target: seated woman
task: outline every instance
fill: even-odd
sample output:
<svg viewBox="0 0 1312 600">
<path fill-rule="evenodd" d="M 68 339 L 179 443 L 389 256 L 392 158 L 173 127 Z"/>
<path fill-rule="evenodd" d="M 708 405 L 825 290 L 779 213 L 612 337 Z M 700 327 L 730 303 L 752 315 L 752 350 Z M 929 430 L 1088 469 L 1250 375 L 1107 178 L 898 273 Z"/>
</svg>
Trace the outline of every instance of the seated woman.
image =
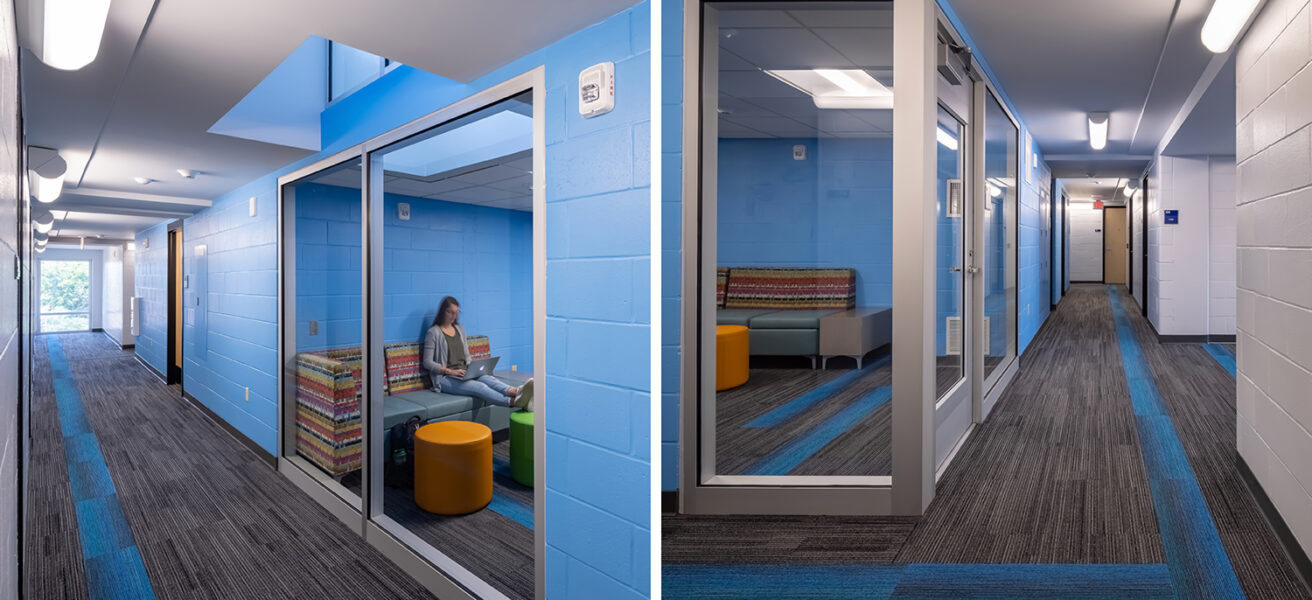
<svg viewBox="0 0 1312 600">
<path fill-rule="evenodd" d="M 485 375 L 475 379 L 463 380 L 469 361 L 469 352 L 464 329 L 458 322 L 460 306 L 455 297 L 447 296 L 442 300 L 432 326 L 427 332 L 423 349 L 423 366 L 429 373 L 436 391 L 475 397 L 491 404 L 522 409 L 528 406 L 532 398 L 533 382 L 531 378 L 519 387 L 510 387 L 493 376 Z"/>
</svg>

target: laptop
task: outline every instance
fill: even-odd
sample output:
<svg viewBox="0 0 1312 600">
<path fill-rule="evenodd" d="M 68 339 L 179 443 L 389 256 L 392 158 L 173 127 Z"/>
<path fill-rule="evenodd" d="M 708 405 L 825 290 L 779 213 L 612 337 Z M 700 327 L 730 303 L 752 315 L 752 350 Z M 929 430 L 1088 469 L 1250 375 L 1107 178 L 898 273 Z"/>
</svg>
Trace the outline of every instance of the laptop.
<svg viewBox="0 0 1312 600">
<path fill-rule="evenodd" d="M 494 356 L 492 357 L 475 359 L 467 366 L 465 376 L 456 378 L 463 381 L 474 379 L 486 375 L 492 375 L 500 356 Z"/>
</svg>

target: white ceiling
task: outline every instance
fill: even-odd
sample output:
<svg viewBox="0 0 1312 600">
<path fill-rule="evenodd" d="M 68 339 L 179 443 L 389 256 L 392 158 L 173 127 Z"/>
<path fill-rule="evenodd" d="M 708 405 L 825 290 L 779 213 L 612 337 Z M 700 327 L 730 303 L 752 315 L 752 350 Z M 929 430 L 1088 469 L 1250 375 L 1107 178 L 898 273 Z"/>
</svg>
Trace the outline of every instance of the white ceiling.
<svg viewBox="0 0 1312 600">
<path fill-rule="evenodd" d="M 1234 155 L 1236 151 L 1236 129 L 1233 125 L 1236 113 L 1236 84 L 1235 59 L 1233 55 L 1221 69 L 1165 148 L 1165 153 L 1169 155 Z"/>
<path fill-rule="evenodd" d="M 399 173 L 387 172 L 384 187 L 385 193 L 522 211 L 532 212 L 532 164 L 531 151 L 526 151 L 465 167 L 427 179 L 422 179 Z M 322 184 L 357 189 L 362 186 L 359 164 L 335 170 L 323 175 L 312 177 L 307 181 Z"/>
<path fill-rule="evenodd" d="M 886 9 L 848 9 L 838 8 L 798 10 L 733 10 L 726 8 L 720 12 L 720 53 L 719 138 L 838 137 L 889 135 L 892 129 L 892 110 L 818 110 L 810 96 L 764 73 L 762 69 L 862 68 L 886 85 L 892 85 L 892 6 Z"/>
<path fill-rule="evenodd" d="M 976 52 L 983 56 L 1028 126 L 1057 177 L 1140 175 L 1213 55 L 1203 47 L 1199 37 L 1211 0 L 1102 0 L 1098 2 L 1065 2 L 1055 5 L 1049 0 L 947 0 L 973 39 Z M 1095 152 L 1088 145 L 1087 112 L 1111 112 L 1108 148 Z"/>
<path fill-rule="evenodd" d="M 458 81 L 471 80 L 632 5 L 634 0 L 559 0 L 551 2 L 429 2 L 418 0 L 376 0 L 366 4 L 335 0 L 228 0 L 221 2 L 114 0 L 98 57 L 92 64 L 74 73 L 51 69 L 24 50 L 22 60 L 27 138 L 31 145 L 57 148 L 69 163 L 65 193 L 90 190 L 100 197 L 120 193 L 210 200 L 306 155 L 309 151 L 208 133 L 208 129 L 312 34 L 331 39 Z M 182 179 L 174 170 L 181 168 L 199 171 L 196 179 Z M 136 175 L 157 180 L 145 187 L 132 181 Z"/>
<path fill-rule="evenodd" d="M 1124 203 L 1126 199 L 1122 191 L 1127 179 L 1123 178 L 1108 177 L 1093 179 L 1086 178 L 1072 179 L 1062 179 L 1061 183 L 1071 200 L 1086 200 L 1090 199 L 1114 203 Z"/>
</svg>

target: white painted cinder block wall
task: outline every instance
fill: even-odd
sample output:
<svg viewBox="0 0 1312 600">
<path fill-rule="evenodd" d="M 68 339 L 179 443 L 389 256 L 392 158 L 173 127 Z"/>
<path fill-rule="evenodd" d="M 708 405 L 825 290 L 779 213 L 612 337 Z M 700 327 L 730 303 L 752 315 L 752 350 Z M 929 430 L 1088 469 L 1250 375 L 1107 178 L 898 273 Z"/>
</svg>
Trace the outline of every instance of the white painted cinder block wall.
<svg viewBox="0 0 1312 600">
<path fill-rule="evenodd" d="M 1233 156 L 1159 156 L 1155 160 L 1150 175 L 1148 228 L 1149 232 L 1149 319 L 1161 335 L 1232 335 L 1235 315 L 1234 288 L 1234 212 L 1228 206 L 1233 203 L 1235 166 Z M 1178 224 L 1165 225 L 1165 210 L 1178 210 Z"/>
<path fill-rule="evenodd" d="M 1312 288 L 1312 101 L 1312 10 L 1307 0 L 1270 0 L 1237 47 L 1237 159 L 1238 307 L 1237 446 L 1240 454 L 1305 551 L 1312 555 L 1312 422 Z"/>
<path fill-rule="evenodd" d="M 1072 200 L 1070 204 L 1070 280 L 1075 281 L 1103 281 L 1103 210 L 1094 209 L 1092 203 L 1083 201 L 1077 202 Z"/>
</svg>

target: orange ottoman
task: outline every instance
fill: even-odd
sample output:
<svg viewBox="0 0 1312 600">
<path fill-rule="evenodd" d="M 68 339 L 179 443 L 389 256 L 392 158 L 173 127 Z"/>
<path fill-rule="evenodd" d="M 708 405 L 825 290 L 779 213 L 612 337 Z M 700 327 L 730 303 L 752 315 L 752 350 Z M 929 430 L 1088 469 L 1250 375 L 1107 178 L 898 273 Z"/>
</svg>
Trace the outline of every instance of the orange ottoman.
<svg viewBox="0 0 1312 600">
<path fill-rule="evenodd" d="M 486 506 L 493 497 L 491 430 L 485 425 L 464 421 L 443 421 L 422 426 L 415 432 L 415 481 L 414 494 L 416 503 L 426 511 L 441 514 L 462 514 L 474 512 Z"/>
<path fill-rule="evenodd" d="M 719 391 L 739 386 L 748 381 L 749 333 L 748 327 L 733 325 L 721 325 L 716 327 L 716 390 Z"/>
</svg>

